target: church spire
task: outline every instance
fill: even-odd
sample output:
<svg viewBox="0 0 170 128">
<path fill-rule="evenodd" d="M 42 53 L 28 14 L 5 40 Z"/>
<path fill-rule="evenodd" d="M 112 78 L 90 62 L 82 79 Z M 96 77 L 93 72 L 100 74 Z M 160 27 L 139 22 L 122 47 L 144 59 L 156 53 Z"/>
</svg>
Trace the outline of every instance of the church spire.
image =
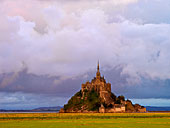
<svg viewBox="0 0 170 128">
<path fill-rule="evenodd" d="M 97 72 L 99 72 L 99 62 L 98 60 Z"/>
<path fill-rule="evenodd" d="M 100 79 L 100 71 L 99 64 L 99 60 L 98 62 L 97 69 L 96 78 L 99 79 Z"/>
</svg>

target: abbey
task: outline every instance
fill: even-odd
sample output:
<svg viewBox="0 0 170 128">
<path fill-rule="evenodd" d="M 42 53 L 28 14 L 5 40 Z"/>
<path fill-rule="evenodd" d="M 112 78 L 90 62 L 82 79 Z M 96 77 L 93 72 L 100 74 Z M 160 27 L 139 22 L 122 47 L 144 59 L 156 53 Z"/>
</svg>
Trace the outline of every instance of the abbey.
<svg viewBox="0 0 170 128">
<path fill-rule="evenodd" d="M 106 83 L 106 79 L 105 81 L 104 77 L 105 76 L 101 77 L 99 67 L 99 63 L 98 61 L 97 74 L 96 72 L 96 77 L 95 77 L 90 81 L 92 82 L 87 82 L 84 84 L 82 84 L 82 86 L 81 90 L 83 94 L 84 97 L 84 92 L 89 91 L 91 91 L 93 89 L 96 91 L 100 98 L 103 102 L 107 102 L 108 99 L 111 95 L 111 85 L 110 83 Z"/>
<path fill-rule="evenodd" d="M 125 97 L 123 96 L 118 96 L 118 97 L 111 92 L 111 84 L 106 82 L 106 81 L 104 77 L 105 76 L 101 77 L 99 63 L 98 61 L 96 76 L 91 80 L 91 82 L 88 81 L 84 84 L 82 84 L 81 88 L 82 89 L 73 96 L 71 98 L 65 106 L 64 104 L 64 108 L 60 110 L 60 112 L 64 112 L 83 113 L 106 113 L 125 112 L 146 112 L 146 108 L 138 104 L 133 105 L 131 101 L 129 100 L 125 100 Z"/>
</svg>

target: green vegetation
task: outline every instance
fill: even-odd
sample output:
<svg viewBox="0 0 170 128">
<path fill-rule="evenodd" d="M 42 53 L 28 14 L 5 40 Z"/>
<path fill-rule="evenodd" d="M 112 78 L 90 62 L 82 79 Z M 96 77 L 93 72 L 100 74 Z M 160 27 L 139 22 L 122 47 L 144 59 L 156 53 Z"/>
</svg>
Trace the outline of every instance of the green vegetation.
<svg viewBox="0 0 170 128">
<path fill-rule="evenodd" d="M 99 108 L 101 104 L 100 103 L 100 99 L 96 91 L 94 89 L 90 92 L 86 91 L 85 92 L 84 96 L 85 95 L 83 99 L 80 97 L 82 97 L 82 93 L 81 90 L 78 92 L 69 100 L 67 105 L 64 105 L 64 109 L 66 110 L 71 109 L 76 110 L 80 110 L 82 106 L 86 107 L 88 110 L 95 111 L 96 109 L 96 112 Z"/>
<path fill-rule="evenodd" d="M 122 95 L 117 97 L 119 98 L 118 99 L 121 101 L 125 101 L 125 97 Z"/>
<path fill-rule="evenodd" d="M 73 108 L 74 106 L 74 109 L 78 108 L 79 110 L 83 102 L 83 99 L 81 99 L 82 95 L 81 89 L 79 92 L 78 92 L 69 100 L 67 105 L 64 105 L 64 109 L 66 110 L 67 109 Z"/>
<path fill-rule="evenodd" d="M 115 94 L 111 92 L 111 97 L 115 103 L 117 97 L 116 96 Z"/>
<path fill-rule="evenodd" d="M 103 114 L 95 113 L 91 114 L 87 113 L 88 114 L 78 113 L 66 113 L 62 114 L 56 113 L 38 113 L 18 114 L 13 113 L 11 114 L 0 114 L 0 128 L 96 128 L 94 127 L 101 128 L 105 128 L 103 127 L 112 128 L 169 128 L 170 126 L 170 113 L 111 113 Z"/>
<path fill-rule="evenodd" d="M 98 110 L 101 104 L 100 101 L 100 99 L 96 91 L 92 90 L 87 97 L 87 100 L 85 102 L 86 105 L 87 103 L 89 110 L 93 111 Z"/>
</svg>

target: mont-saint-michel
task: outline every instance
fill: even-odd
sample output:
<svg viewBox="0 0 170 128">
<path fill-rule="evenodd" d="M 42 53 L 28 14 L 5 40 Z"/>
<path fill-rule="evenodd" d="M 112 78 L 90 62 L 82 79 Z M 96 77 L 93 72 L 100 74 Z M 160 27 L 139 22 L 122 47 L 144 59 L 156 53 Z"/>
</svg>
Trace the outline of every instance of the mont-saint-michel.
<svg viewBox="0 0 170 128">
<path fill-rule="evenodd" d="M 131 101 L 129 100 L 125 100 L 125 97 L 122 95 L 117 97 L 111 90 L 111 84 L 106 82 L 104 76 L 101 76 L 99 64 L 99 62 L 98 62 L 96 75 L 91 81 L 91 82 L 88 81 L 84 84 L 82 84 L 81 88 L 82 89 L 73 96 L 71 98 L 68 102 L 68 103 L 64 105 L 64 108 L 60 110 L 60 113 L 104 113 L 129 112 L 146 112 L 146 108 L 145 107 L 138 104 L 133 105 Z"/>
</svg>

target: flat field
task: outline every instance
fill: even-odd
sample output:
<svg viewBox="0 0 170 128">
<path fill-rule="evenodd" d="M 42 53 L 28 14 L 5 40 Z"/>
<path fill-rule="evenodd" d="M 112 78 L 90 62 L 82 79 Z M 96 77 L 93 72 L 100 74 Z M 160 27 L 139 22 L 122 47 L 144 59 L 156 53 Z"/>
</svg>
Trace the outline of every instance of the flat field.
<svg viewBox="0 0 170 128">
<path fill-rule="evenodd" d="M 62 113 L 64 114 L 56 113 L 12 113 L 2 114 L 1 112 L 0 117 L 0 128 L 170 128 L 170 113 L 111 113 L 102 114 L 96 113 L 91 114 L 71 113 Z"/>
</svg>

